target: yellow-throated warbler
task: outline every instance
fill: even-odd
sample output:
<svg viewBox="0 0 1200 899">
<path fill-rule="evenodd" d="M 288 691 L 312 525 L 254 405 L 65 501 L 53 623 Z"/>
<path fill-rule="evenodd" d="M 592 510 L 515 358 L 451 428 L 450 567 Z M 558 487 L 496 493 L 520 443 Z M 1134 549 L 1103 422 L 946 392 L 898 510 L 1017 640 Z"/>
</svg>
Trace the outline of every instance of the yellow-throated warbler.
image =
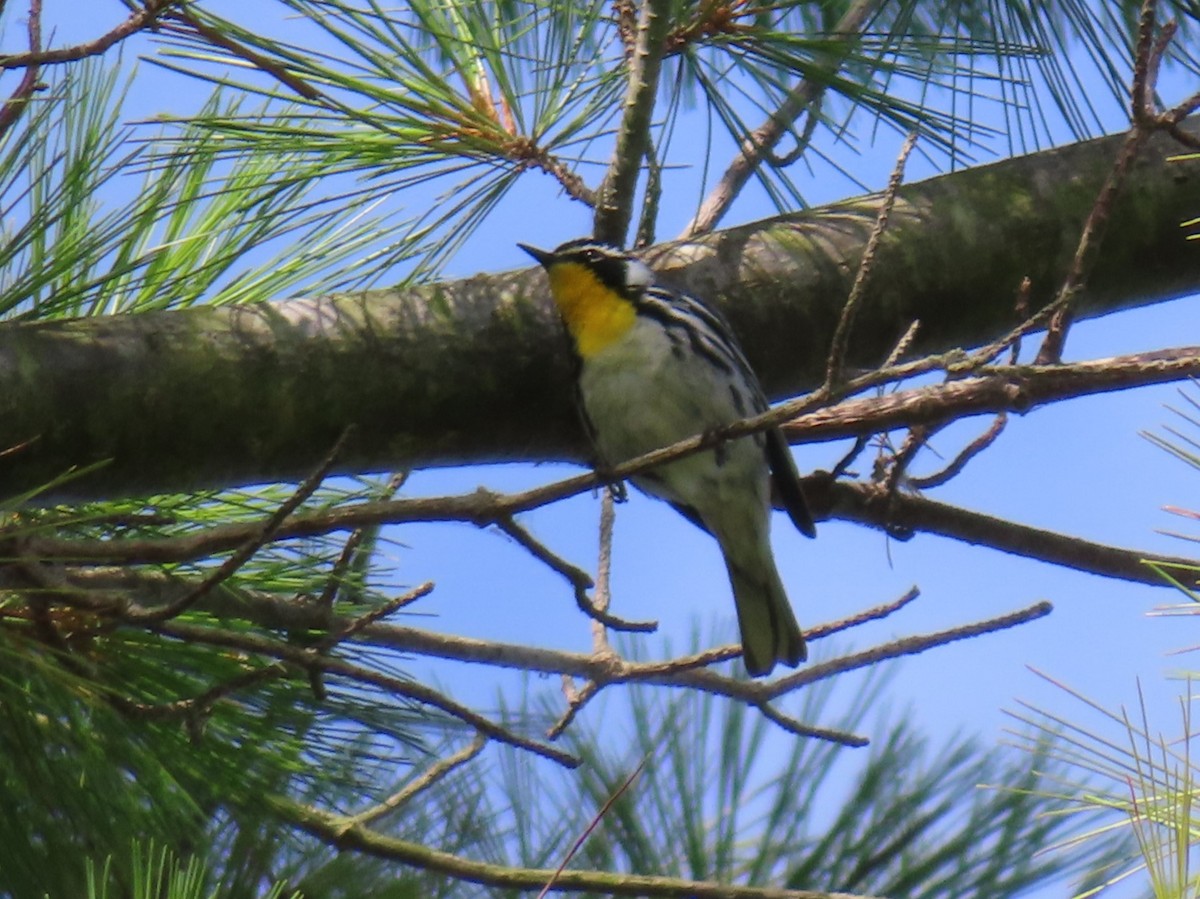
<svg viewBox="0 0 1200 899">
<path fill-rule="evenodd" d="M 580 238 L 549 251 L 519 244 L 547 270 L 552 295 L 569 331 L 579 360 L 578 389 L 582 412 L 601 464 L 609 466 L 766 410 L 767 403 L 757 379 L 723 318 L 699 299 L 660 284 L 647 264 L 607 244 Z M 640 489 L 671 504 L 688 519 L 714 536 L 722 549 L 734 594 L 746 668 L 752 676 L 768 674 L 778 660 L 793 666 L 806 658 L 804 641 L 775 566 L 769 538 L 771 483 L 798 530 L 812 537 L 816 534 L 792 458 L 781 432 L 772 428 L 660 466 L 631 478 Z"/>
</svg>

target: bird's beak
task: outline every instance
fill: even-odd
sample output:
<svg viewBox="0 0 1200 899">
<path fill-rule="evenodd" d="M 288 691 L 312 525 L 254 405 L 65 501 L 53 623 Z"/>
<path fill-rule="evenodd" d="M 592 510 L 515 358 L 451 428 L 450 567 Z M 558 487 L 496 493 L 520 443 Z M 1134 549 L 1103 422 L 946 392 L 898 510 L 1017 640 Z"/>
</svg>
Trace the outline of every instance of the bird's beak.
<svg viewBox="0 0 1200 899">
<path fill-rule="evenodd" d="M 531 256 L 544 267 L 549 265 L 554 260 L 554 253 L 528 245 L 521 243 L 516 245 Z"/>
</svg>

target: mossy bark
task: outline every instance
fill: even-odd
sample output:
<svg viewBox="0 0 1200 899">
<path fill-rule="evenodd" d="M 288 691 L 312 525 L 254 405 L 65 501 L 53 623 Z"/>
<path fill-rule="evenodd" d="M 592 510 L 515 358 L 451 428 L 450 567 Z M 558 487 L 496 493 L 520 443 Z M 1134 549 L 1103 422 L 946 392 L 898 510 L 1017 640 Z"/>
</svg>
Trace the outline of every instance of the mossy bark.
<svg viewBox="0 0 1200 899">
<path fill-rule="evenodd" d="M 586 448 L 573 411 L 568 350 L 539 270 L 532 269 L 398 291 L 378 291 L 241 306 L 66 321 L 0 324 L 0 451 L 0 497 L 13 497 L 59 478 L 74 467 L 103 465 L 44 494 L 47 499 L 134 495 L 300 478 L 316 467 L 348 424 L 356 429 L 334 470 L 352 472 L 483 461 L 581 459 Z M 916 351 L 980 343 L 1011 328 L 1019 283 L 1029 276 L 1034 309 L 1050 299 L 1064 277 L 1081 228 L 1121 142 L 1119 135 L 964 171 L 902 187 L 850 345 L 849 361 L 865 367 L 878 363 L 914 319 L 922 323 Z M 818 382 L 836 321 L 873 223 L 878 197 L 866 197 L 805 213 L 770 219 L 654 249 L 649 258 L 666 276 L 723 305 L 772 398 L 793 394 Z M 1092 316 L 1200 290 L 1200 246 L 1186 242 L 1180 222 L 1200 214 L 1200 162 L 1167 162 L 1176 146 L 1156 137 L 1142 155 L 1118 204 L 1080 312 Z"/>
</svg>

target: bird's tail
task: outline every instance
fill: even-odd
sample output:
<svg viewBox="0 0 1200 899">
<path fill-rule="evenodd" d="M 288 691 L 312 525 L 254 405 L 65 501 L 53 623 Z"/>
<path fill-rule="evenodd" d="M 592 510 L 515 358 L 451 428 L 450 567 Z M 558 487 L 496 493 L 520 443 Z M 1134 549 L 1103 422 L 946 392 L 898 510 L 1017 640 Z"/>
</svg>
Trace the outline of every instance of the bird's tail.
<svg viewBox="0 0 1200 899">
<path fill-rule="evenodd" d="M 770 673 L 777 661 L 794 667 L 806 658 L 806 648 L 802 633 L 790 605 L 768 545 L 763 545 L 752 559 L 735 557 L 726 549 L 725 557 L 735 601 L 746 669 L 751 676 L 762 676 Z"/>
</svg>

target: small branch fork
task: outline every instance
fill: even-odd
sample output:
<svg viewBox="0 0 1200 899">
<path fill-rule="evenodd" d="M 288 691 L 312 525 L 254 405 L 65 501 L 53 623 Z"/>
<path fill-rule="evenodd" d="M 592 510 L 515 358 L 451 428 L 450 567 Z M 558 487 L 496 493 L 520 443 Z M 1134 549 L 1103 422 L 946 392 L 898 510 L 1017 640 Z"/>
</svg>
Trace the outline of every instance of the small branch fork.
<svg viewBox="0 0 1200 899">
<path fill-rule="evenodd" d="M 10 131 L 27 108 L 33 95 L 44 87 L 39 78 L 40 69 L 37 63 L 27 65 L 19 83 L 0 111 L 0 140 Z M 42 39 L 41 34 L 42 0 L 31 0 L 29 8 L 27 30 L 30 56 L 35 58 L 40 55 Z M 4 66 L 0 60 L 0 70 Z"/>
<path fill-rule="evenodd" d="M 1156 32 L 1157 0 L 1145 0 L 1142 6 L 1131 90 L 1131 128 L 1086 220 L 1068 273 L 1055 299 L 1033 315 L 1028 314 L 1029 279 L 1024 279 L 1017 292 L 1016 312 L 1023 320 L 1006 336 L 943 368 L 949 380 L 977 374 L 985 368 L 998 373 L 1005 369 L 991 365 L 1006 350 L 1011 355 L 1007 368 L 1014 373 L 1031 369 L 1016 365 L 1022 337 L 1039 328 L 1046 330 L 1031 370 L 1062 368 L 1062 353 L 1077 303 L 1084 290 L 1117 199 L 1141 148 L 1155 130 L 1165 130 L 1195 145 L 1177 126 L 1200 106 L 1200 91 L 1167 112 L 1157 112 L 1152 101 L 1160 65 L 1175 33 L 1175 22 L 1169 22 Z M 1024 411 L 1019 404 L 992 404 L 996 417 L 984 433 L 965 447 L 940 471 L 924 477 L 907 477 L 907 468 L 934 433 L 964 414 L 961 408 L 944 415 L 934 414 L 903 422 L 910 429 L 899 450 L 890 450 L 890 441 L 880 441 L 890 454 L 877 463 L 875 475 L 894 503 L 901 485 L 926 489 L 942 485 L 964 470 L 968 462 L 993 443 L 1007 425 L 1007 411 Z M 886 224 L 910 144 L 906 144 L 881 203 L 875 227 L 860 262 L 858 274 L 831 342 L 824 384 L 805 399 L 809 402 L 830 403 L 854 391 L 839 388 L 840 374 L 851 327 Z M 853 453 L 840 463 L 836 472 L 841 475 L 866 444 L 865 436 L 860 433 Z M 895 364 L 904 355 L 900 347 L 909 341 L 906 334 L 882 370 L 903 368 Z M 1189 368 L 1196 359 L 1195 347 L 1180 351 L 1175 357 Z M 948 383 L 938 395 L 945 397 L 957 389 Z M 989 389 L 1000 388 L 1000 381 L 992 381 Z M 973 388 L 982 387 L 982 382 L 973 380 Z M 1051 381 L 1034 375 L 1044 385 Z M 789 432 L 794 435 L 799 429 L 791 425 Z M 915 362 L 918 368 L 932 360 Z M 881 396 L 879 403 L 892 401 Z"/>
<path fill-rule="evenodd" d="M 1177 128 L 1181 121 L 1200 107 L 1200 91 L 1172 109 L 1159 114 L 1153 103 L 1159 67 L 1177 29 L 1175 21 L 1169 21 L 1156 33 L 1157 0 L 1144 0 L 1141 10 L 1131 93 L 1131 128 L 1085 224 L 1070 270 L 1054 301 L 1033 318 L 1047 324 L 1047 331 L 1035 360 L 1036 364 L 1052 364 L 1060 362 L 1075 308 L 1095 262 L 1116 201 L 1142 146 L 1155 131 L 1165 130 L 1189 146 L 1196 147 L 1196 141 Z"/>
<path fill-rule="evenodd" d="M 40 67 L 73 62 L 101 54 L 132 35 L 154 27 L 172 7 L 182 5 L 182 0 L 146 0 L 142 7 L 108 32 L 90 41 L 69 47 L 47 50 L 41 49 L 40 40 L 31 40 L 29 52 L 0 56 L 0 71 L 22 68 L 36 72 Z M 32 34 L 35 21 L 40 22 L 42 0 L 32 0 L 30 7 L 30 29 Z"/>
</svg>

